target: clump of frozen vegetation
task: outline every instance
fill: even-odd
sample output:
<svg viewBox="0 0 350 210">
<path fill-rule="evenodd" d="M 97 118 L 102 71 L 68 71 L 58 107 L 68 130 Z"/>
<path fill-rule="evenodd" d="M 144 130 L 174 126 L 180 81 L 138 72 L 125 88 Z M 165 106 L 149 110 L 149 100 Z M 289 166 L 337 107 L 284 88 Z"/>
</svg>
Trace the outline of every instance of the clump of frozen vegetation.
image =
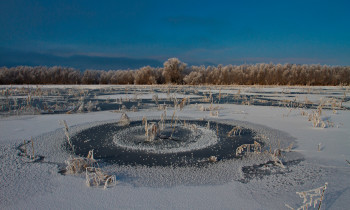
<svg viewBox="0 0 350 210">
<path fill-rule="evenodd" d="M 301 115 L 303 116 L 307 116 L 308 117 L 308 121 L 311 121 L 313 125 L 313 127 L 326 128 L 330 127 L 334 127 L 334 123 L 330 120 L 330 117 L 323 116 L 323 111 L 324 103 L 321 103 L 317 108 L 317 110 L 316 111 L 312 111 L 312 113 L 304 112 L 306 111 L 301 111 Z M 333 112 L 334 114 L 334 111 Z"/>
<path fill-rule="evenodd" d="M 244 152 L 245 154 L 248 153 L 253 152 L 258 154 L 261 153 L 262 148 L 260 143 L 259 143 L 255 141 L 254 142 L 253 144 L 244 144 L 238 147 L 237 146 L 236 152 L 236 156 L 242 155 Z"/>
<path fill-rule="evenodd" d="M 86 176 L 86 184 L 89 186 L 94 186 L 98 187 L 103 185 L 105 190 L 108 187 L 116 185 L 116 176 L 114 175 L 110 175 L 107 173 L 102 171 L 99 167 L 97 162 L 94 158 L 93 154 L 93 150 L 90 150 L 86 158 L 82 157 L 76 157 L 66 160 L 67 167 L 66 168 L 66 173 L 75 175 L 78 174 L 85 172 Z"/>
<path fill-rule="evenodd" d="M 98 166 L 96 161 L 93 156 L 93 150 L 90 150 L 86 158 L 82 157 L 72 157 L 69 159 L 65 161 L 67 165 L 66 169 L 66 173 L 71 174 L 78 174 L 83 172 L 89 167 Z"/>
<path fill-rule="evenodd" d="M 239 126 L 235 126 L 232 130 L 228 132 L 227 136 L 230 137 L 233 133 L 234 136 L 239 135 L 241 135 L 243 128 Z"/>
<path fill-rule="evenodd" d="M 327 188 L 328 183 L 325 183 L 325 185 L 318 188 L 306 191 L 300 192 L 296 192 L 300 197 L 304 199 L 303 202 L 303 203 L 299 208 L 298 206 L 297 210 L 307 210 L 308 208 L 313 206 L 315 208 L 321 209 L 322 202 L 324 198 L 324 195 L 325 191 Z M 287 204 L 285 206 L 293 210 L 295 209 L 293 208 Z M 318 207 L 317 205 L 318 203 Z"/>
<path fill-rule="evenodd" d="M 87 186 L 94 186 L 98 187 L 102 185 L 104 188 L 105 189 L 111 186 L 115 186 L 117 181 L 116 180 L 116 176 L 114 175 L 110 175 L 104 172 L 99 168 L 93 167 L 86 167 L 86 182 Z"/>
<path fill-rule="evenodd" d="M 123 113 L 120 120 L 119 120 L 118 124 L 121 126 L 128 126 L 130 124 L 130 120 L 126 113 Z"/>
<path fill-rule="evenodd" d="M 28 141 L 24 140 L 23 144 L 22 144 L 17 148 L 21 151 L 20 155 L 25 157 L 29 159 L 30 162 L 35 162 L 39 160 L 40 160 L 41 157 L 36 155 L 35 154 L 34 142 L 32 138 L 30 139 L 32 140 Z"/>
<path fill-rule="evenodd" d="M 154 101 L 158 106 L 158 101 L 159 99 L 157 94 L 156 94 L 152 96 L 152 101 Z"/>
<path fill-rule="evenodd" d="M 211 163 L 217 162 L 217 157 L 213 156 L 210 156 L 208 160 L 210 161 L 208 162 L 213 162 Z"/>
<path fill-rule="evenodd" d="M 181 120 L 176 117 L 174 113 L 170 121 L 165 121 L 165 113 L 162 114 L 160 120 L 149 120 L 144 116 L 140 124 L 128 127 L 115 134 L 113 138 L 113 142 L 116 146 L 133 150 L 140 150 L 155 153 L 159 153 L 163 154 L 190 151 L 196 149 L 204 148 L 216 144 L 218 140 L 217 134 L 206 126 L 201 126 L 186 122 L 186 120 Z"/>
<path fill-rule="evenodd" d="M 279 157 L 283 156 L 282 155 L 282 151 L 280 149 L 276 149 L 273 153 L 270 153 L 271 156 L 274 162 L 274 164 L 282 168 L 286 168 L 285 167 L 282 161 Z"/>
<path fill-rule="evenodd" d="M 87 107 L 87 111 L 90 112 L 91 112 L 96 109 L 96 106 L 93 102 L 89 101 Z"/>
<path fill-rule="evenodd" d="M 145 127 L 145 132 L 146 138 L 145 142 L 149 142 L 154 141 L 157 136 L 159 130 L 157 124 L 153 122 L 148 124 L 146 120 Z"/>
<path fill-rule="evenodd" d="M 100 169 L 96 160 L 94 159 L 93 150 L 90 150 L 86 158 L 84 157 L 71 157 L 64 162 L 67 164 L 66 169 L 66 174 L 78 174 L 86 172 L 86 182 L 88 186 L 97 186 L 104 185 L 105 190 L 109 186 L 116 184 L 116 177 L 113 175 L 109 175 L 105 173 Z M 73 152 L 74 152 L 74 147 L 71 141 L 69 132 L 69 128 L 65 120 L 62 120 L 60 123 L 64 125 L 64 130 L 67 141 Z M 126 116 L 122 115 L 122 120 L 124 126 L 128 119 L 130 124 L 130 119 Z"/>
<path fill-rule="evenodd" d="M 214 111 L 216 112 L 210 111 L 209 115 L 212 117 L 219 117 L 219 111 Z"/>
<path fill-rule="evenodd" d="M 262 154 L 263 150 L 261 145 L 259 142 L 255 141 L 254 142 L 253 144 L 243 144 L 240 146 L 236 148 L 236 156 L 240 156 L 247 155 L 251 153 L 258 154 Z M 273 161 L 275 165 L 280 167 L 281 168 L 285 168 L 285 167 L 281 159 L 283 153 L 285 152 L 289 152 L 292 150 L 293 144 L 292 142 L 287 148 L 283 149 L 277 148 L 272 151 L 266 149 L 263 154 L 267 154 Z"/>
</svg>

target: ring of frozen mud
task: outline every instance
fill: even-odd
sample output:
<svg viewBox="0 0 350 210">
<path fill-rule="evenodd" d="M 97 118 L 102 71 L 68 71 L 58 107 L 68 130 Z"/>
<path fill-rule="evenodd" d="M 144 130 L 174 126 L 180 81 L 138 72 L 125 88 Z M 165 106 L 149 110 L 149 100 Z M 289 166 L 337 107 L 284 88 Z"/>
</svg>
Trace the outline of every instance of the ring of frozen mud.
<svg viewBox="0 0 350 210">
<path fill-rule="evenodd" d="M 306 167 L 301 165 L 302 156 L 296 152 L 285 153 L 283 159 L 286 169 L 281 169 L 277 166 L 271 166 L 272 170 L 266 173 L 266 163 L 270 168 L 271 156 L 264 153 L 257 154 L 251 153 L 242 157 L 236 157 L 235 150 L 241 144 L 253 143 L 255 139 L 260 142 L 265 149 L 286 148 L 290 143 L 294 142 L 294 138 L 281 131 L 263 126 L 245 122 L 232 120 L 210 119 L 210 129 L 207 129 L 208 120 L 199 120 L 183 117 L 179 117 L 182 121 L 186 120 L 186 124 L 196 124 L 198 128 L 197 133 L 184 129 L 177 134 L 173 133 L 172 139 L 168 139 L 165 131 L 164 137 L 150 142 L 145 142 L 141 119 L 132 119 L 130 126 L 120 126 L 116 120 L 90 123 L 70 127 L 71 138 L 75 148 L 75 155 L 86 156 L 89 150 L 94 149 L 94 156 L 104 170 L 116 175 L 119 180 L 138 186 L 166 186 L 187 185 L 220 184 L 232 181 L 239 181 L 246 182 L 256 175 L 280 174 L 289 173 L 297 180 L 305 173 Z M 38 149 L 48 162 L 62 163 L 58 167 L 64 167 L 64 162 L 72 153 L 67 145 L 63 128 L 38 137 L 38 142 L 44 142 Z M 236 126 L 244 128 L 240 136 L 228 137 L 226 133 Z M 213 164 L 207 160 L 211 156 L 216 156 L 219 160 Z M 159 122 L 158 118 L 149 118 L 149 122 Z M 180 141 L 181 137 L 185 137 L 191 141 Z M 295 166 L 304 170 L 294 170 Z M 262 169 L 258 164 L 264 165 Z M 165 124 L 170 124 L 168 119 Z"/>
</svg>

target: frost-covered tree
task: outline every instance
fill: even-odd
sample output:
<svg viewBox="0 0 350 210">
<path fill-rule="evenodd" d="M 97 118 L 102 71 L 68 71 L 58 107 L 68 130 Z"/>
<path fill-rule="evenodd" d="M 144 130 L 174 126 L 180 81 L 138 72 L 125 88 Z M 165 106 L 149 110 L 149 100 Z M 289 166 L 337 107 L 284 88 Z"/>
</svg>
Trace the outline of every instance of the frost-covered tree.
<svg viewBox="0 0 350 210">
<path fill-rule="evenodd" d="M 145 84 L 149 85 L 156 84 L 156 77 L 154 71 L 155 70 L 150 67 L 151 66 L 147 66 L 140 69 L 135 72 L 135 79 L 134 84 Z"/>
<path fill-rule="evenodd" d="M 202 76 L 201 72 L 193 71 L 191 73 L 185 76 L 183 80 L 184 80 L 185 84 L 194 85 L 199 85 L 204 83 L 202 83 L 203 79 L 203 74 Z"/>
<path fill-rule="evenodd" d="M 83 75 L 82 79 L 82 83 L 85 84 L 99 84 L 100 80 L 100 76 L 101 72 L 100 71 L 92 70 L 86 70 Z"/>
<path fill-rule="evenodd" d="M 154 68 L 147 66 L 137 70 L 116 70 L 105 71 L 87 70 L 82 73 L 78 70 L 71 68 L 56 66 L 51 67 L 41 66 L 32 67 L 28 66 L 6 67 L 0 67 L 0 84 L 98 84 L 167 84 L 165 83 L 199 85 L 203 84 L 214 85 L 255 85 L 253 84 L 262 85 L 350 85 L 350 66 L 305 65 L 289 64 L 262 64 L 233 66 L 231 65 L 226 66 L 218 65 L 217 67 L 213 66 L 192 66 L 186 69 L 186 64 L 181 62 L 176 58 L 171 58 L 165 62 L 163 68 Z"/>
<path fill-rule="evenodd" d="M 187 65 L 179 60 L 178 58 L 171 58 L 164 62 L 163 75 L 165 79 L 165 82 L 168 83 L 181 84 L 183 79 L 183 77 L 182 73 L 186 67 Z"/>
</svg>

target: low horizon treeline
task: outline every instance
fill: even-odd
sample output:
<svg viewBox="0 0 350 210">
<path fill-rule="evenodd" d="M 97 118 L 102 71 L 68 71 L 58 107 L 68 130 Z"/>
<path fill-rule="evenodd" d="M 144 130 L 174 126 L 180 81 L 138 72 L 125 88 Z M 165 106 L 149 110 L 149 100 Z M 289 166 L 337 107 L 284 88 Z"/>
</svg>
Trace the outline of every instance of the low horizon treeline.
<svg viewBox="0 0 350 210">
<path fill-rule="evenodd" d="M 0 67 L 0 84 L 134 84 L 139 85 L 168 84 L 207 85 L 296 85 L 323 86 L 350 85 L 350 66 L 331 66 L 315 64 L 310 65 L 288 64 L 271 64 L 262 63 L 258 64 L 230 65 L 225 66 L 221 65 L 215 66 L 188 66 L 176 58 L 171 58 L 164 62 L 164 67 L 158 68 L 147 66 L 134 70 L 86 70 L 82 72 L 76 69 L 72 68 L 56 66 L 52 67 L 40 66 L 33 67 L 27 66 L 19 66 L 10 68 L 4 67 Z"/>
</svg>

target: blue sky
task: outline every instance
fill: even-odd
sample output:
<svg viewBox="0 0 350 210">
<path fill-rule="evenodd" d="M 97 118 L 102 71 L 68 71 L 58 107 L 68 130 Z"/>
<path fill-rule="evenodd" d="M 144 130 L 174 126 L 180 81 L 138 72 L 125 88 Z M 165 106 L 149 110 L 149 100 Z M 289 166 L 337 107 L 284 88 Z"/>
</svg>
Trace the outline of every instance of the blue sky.
<svg viewBox="0 0 350 210">
<path fill-rule="evenodd" d="M 258 63 L 285 63 L 343 65 L 350 65 L 350 1 L 297 0 L 243 1 L 188 1 L 138 1 L 134 0 L 122 1 L 62 0 L 9 0 L 0 2 L 0 65 L 53 65 L 57 62 L 79 68 L 79 62 L 97 58 L 122 58 L 145 62 L 141 64 L 160 65 L 168 58 L 176 57 L 187 63 L 196 65 Z M 76 57 L 85 57 L 72 63 L 64 62 L 66 58 L 72 60 Z M 105 68 L 103 64 L 96 63 L 95 68 Z"/>
</svg>

